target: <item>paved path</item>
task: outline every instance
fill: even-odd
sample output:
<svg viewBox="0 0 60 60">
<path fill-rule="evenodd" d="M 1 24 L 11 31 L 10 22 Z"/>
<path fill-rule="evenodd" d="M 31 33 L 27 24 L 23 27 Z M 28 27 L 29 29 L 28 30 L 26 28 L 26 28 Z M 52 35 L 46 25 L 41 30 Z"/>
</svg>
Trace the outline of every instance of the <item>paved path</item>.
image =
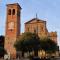
<svg viewBox="0 0 60 60">
<path fill-rule="evenodd" d="M 31 60 L 27 58 L 22 58 L 20 59 L 10 59 L 13 60 Z M 51 60 L 60 60 L 60 57 L 55 57 L 54 59 L 52 58 Z M 0 59 L 0 60 L 4 60 L 5 59 Z"/>
</svg>

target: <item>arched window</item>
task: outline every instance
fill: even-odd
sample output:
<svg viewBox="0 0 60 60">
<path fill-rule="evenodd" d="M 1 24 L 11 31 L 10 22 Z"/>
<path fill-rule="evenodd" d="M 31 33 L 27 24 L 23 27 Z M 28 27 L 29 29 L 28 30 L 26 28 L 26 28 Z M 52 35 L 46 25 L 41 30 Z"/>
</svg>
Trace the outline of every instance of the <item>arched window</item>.
<svg viewBox="0 0 60 60">
<path fill-rule="evenodd" d="M 15 9 L 13 9 L 12 14 L 13 15 L 15 15 Z"/>
<path fill-rule="evenodd" d="M 11 15 L 11 9 L 8 10 L 8 15 Z"/>
</svg>

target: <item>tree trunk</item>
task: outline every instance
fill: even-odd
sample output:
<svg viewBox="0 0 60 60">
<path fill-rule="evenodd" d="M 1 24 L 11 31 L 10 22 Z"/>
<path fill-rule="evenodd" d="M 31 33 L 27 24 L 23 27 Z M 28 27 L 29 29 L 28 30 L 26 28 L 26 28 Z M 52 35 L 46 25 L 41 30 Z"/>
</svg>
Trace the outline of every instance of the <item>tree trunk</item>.
<svg viewBox="0 0 60 60">
<path fill-rule="evenodd" d="M 22 57 L 24 57 L 24 52 L 22 52 Z"/>
<path fill-rule="evenodd" d="M 38 50 L 35 50 L 34 53 L 35 56 L 38 56 Z"/>
</svg>

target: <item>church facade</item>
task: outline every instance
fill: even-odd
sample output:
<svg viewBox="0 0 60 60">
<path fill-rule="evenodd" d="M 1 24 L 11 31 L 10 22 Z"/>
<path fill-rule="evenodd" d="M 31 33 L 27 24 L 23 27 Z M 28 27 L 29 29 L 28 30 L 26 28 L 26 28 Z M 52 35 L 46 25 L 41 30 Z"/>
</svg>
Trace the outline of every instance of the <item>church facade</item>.
<svg viewBox="0 0 60 60">
<path fill-rule="evenodd" d="M 5 29 L 6 27 L 5 32 L 5 43 L 4 47 L 8 54 L 10 54 L 12 58 L 15 57 L 16 57 L 16 51 L 14 47 L 14 44 L 19 36 L 20 36 L 21 23 L 20 20 L 21 22 L 20 16 L 21 18 L 21 8 L 19 4 L 17 3 L 13 3 L 15 4 L 7 4 L 7 10 L 6 21 L 6 25 Z M 57 42 L 57 32 L 48 32 L 46 25 L 46 21 L 36 18 L 34 18 L 29 21 L 25 23 L 25 32 L 30 32 L 34 33 L 34 32 L 38 34 L 39 37 L 44 36 L 48 36 L 55 42 Z"/>
<path fill-rule="evenodd" d="M 30 32 L 35 33 L 40 37 L 48 37 L 54 41 L 56 44 L 57 42 L 57 32 L 48 32 L 46 25 L 46 21 L 39 19 L 37 17 L 35 18 L 34 18 L 29 21 L 25 23 L 25 32 Z"/>
</svg>

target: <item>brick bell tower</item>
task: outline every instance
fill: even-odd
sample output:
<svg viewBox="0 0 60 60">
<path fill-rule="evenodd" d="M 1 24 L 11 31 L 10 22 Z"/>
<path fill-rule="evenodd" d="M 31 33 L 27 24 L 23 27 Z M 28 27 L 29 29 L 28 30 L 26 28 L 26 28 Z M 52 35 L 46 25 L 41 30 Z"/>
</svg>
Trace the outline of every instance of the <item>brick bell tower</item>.
<svg viewBox="0 0 60 60">
<path fill-rule="evenodd" d="M 16 51 L 14 47 L 14 44 L 20 34 L 20 18 L 21 8 L 19 4 L 17 3 L 13 3 L 15 4 L 7 4 L 7 14 L 6 21 L 6 25 L 5 38 L 5 45 L 4 45 L 6 50 L 8 54 L 10 54 L 11 57 L 14 58 L 16 57 Z"/>
</svg>

